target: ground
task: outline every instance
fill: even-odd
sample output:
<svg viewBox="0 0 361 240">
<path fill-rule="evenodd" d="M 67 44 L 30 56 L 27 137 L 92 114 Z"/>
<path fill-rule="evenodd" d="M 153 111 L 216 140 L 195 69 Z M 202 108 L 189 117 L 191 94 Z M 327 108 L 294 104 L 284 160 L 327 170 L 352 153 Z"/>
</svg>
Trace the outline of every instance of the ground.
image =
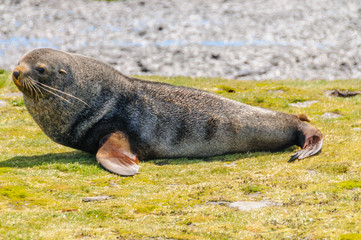
<svg viewBox="0 0 361 240">
<path fill-rule="evenodd" d="M 207 90 L 241 102 L 291 113 L 306 113 L 312 120 L 312 124 L 323 132 L 325 140 L 322 152 L 316 156 L 290 164 L 286 162 L 297 146 L 278 152 L 241 153 L 204 159 L 162 159 L 140 163 L 140 174 L 133 177 L 121 177 L 105 171 L 97 164 L 94 156 L 56 144 L 46 137 L 29 115 L 20 96 L 6 94 L 17 90 L 15 86 L 7 80 L 8 71 L 0 71 L 0 99 L 6 103 L 0 110 L 0 239 L 284 239 L 361 239 L 361 178 L 361 140 L 361 95 L 348 98 L 329 97 L 325 93 L 333 89 L 358 90 L 361 80 L 325 81 L 242 81 L 181 77 L 168 78 L 155 76 L 148 79 Z M 268 200 L 278 204 L 258 209 L 243 211 L 228 207 L 228 202 Z M 95 202 L 82 202 L 83 197 L 112 196 L 111 199 Z M 302 108 L 291 103 L 314 101 Z M 337 113 L 336 118 L 328 118 L 326 113 Z"/>
</svg>

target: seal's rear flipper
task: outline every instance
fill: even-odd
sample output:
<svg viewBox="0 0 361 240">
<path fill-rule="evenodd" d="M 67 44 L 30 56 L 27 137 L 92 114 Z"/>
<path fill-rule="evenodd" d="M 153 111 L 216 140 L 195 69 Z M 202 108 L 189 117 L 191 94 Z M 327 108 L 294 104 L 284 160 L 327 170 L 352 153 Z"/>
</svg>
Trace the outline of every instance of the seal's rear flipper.
<svg viewBox="0 0 361 240">
<path fill-rule="evenodd" d="M 132 176 L 139 173 L 139 168 L 138 163 L 139 161 L 135 155 L 131 151 L 129 142 L 125 135 L 121 132 L 115 132 L 104 137 L 100 142 L 100 147 L 96 155 L 96 158 L 100 165 L 110 172 L 120 175 L 125 176 Z"/>
<path fill-rule="evenodd" d="M 293 162 L 297 159 L 303 159 L 310 156 L 317 154 L 321 149 L 323 144 L 323 137 L 321 132 L 320 131 L 309 124 L 305 125 L 307 126 L 303 126 L 303 128 L 299 134 L 299 136 L 302 148 L 301 150 L 292 155 L 288 162 Z"/>
</svg>

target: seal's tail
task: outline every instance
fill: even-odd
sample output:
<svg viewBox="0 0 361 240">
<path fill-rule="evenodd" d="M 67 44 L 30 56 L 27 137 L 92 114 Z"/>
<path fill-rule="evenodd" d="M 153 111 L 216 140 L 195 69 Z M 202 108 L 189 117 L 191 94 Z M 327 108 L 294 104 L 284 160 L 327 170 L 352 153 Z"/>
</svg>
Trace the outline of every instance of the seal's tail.
<svg viewBox="0 0 361 240">
<path fill-rule="evenodd" d="M 323 144 L 323 136 L 321 132 L 317 129 L 311 125 L 304 123 L 306 124 L 303 128 L 299 133 L 299 138 L 300 146 L 302 146 L 301 150 L 292 155 L 288 162 L 293 162 L 297 159 L 303 159 L 310 156 L 317 154 L 321 149 Z"/>
</svg>

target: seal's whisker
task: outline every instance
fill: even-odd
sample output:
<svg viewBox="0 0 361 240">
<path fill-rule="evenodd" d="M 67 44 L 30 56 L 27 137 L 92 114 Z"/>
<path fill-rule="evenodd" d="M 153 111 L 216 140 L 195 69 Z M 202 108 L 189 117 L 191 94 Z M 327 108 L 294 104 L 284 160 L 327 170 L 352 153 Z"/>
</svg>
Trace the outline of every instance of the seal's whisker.
<svg viewBox="0 0 361 240">
<path fill-rule="evenodd" d="M 40 97 L 40 93 L 43 98 L 44 94 L 43 93 L 39 87 L 39 85 L 38 87 L 35 83 L 34 85 L 35 89 L 37 89 L 38 93 L 38 97 Z"/>
<path fill-rule="evenodd" d="M 38 88 L 37 89 L 33 83 L 32 86 L 33 90 L 34 88 L 35 95 L 35 99 L 38 100 L 39 99 L 39 95 Z"/>
<path fill-rule="evenodd" d="M 34 81 L 38 84 L 51 90 L 56 91 L 63 94 L 73 98 L 81 102 L 89 107 L 90 107 L 87 103 L 80 99 L 68 93 L 62 91 L 58 89 L 53 88 L 47 85 L 33 79 L 33 81 Z"/>
<path fill-rule="evenodd" d="M 74 105 L 73 104 L 73 103 L 59 95 L 41 86 L 39 86 L 41 89 L 54 95 L 69 103 L 70 104 Z"/>
<path fill-rule="evenodd" d="M 24 82 L 29 90 L 30 90 L 31 94 L 34 95 L 35 99 L 38 99 L 38 95 L 35 89 L 33 82 L 30 80 L 25 78 L 24 81 Z"/>
<path fill-rule="evenodd" d="M 44 95 L 40 88 L 39 87 L 35 82 L 32 82 L 32 84 L 36 93 L 37 97 L 38 100 L 40 98 L 40 94 L 43 98 Z"/>
<path fill-rule="evenodd" d="M 41 93 L 41 96 L 44 96 L 43 92 L 41 90 L 37 85 L 36 83 L 37 81 L 30 77 L 28 78 L 30 79 L 29 82 L 31 82 L 32 85 L 34 89 L 35 93 L 36 91 L 36 96 L 38 100 L 39 98 Z"/>
<path fill-rule="evenodd" d="M 39 94 L 36 88 L 35 84 L 31 78 L 27 79 L 24 79 L 27 83 L 29 87 L 30 89 L 31 87 L 31 92 L 32 92 L 36 100 L 37 99 L 38 101 L 39 97 Z"/>
<path fill-rule="evenodd" d="M 29 90 L 30 94 L 33 95 L 33 90 L 30 86 L 28 81 L 25 77 L 25 79 L 23 79 L 23 84 L 26 89 Z"/>
</svg>

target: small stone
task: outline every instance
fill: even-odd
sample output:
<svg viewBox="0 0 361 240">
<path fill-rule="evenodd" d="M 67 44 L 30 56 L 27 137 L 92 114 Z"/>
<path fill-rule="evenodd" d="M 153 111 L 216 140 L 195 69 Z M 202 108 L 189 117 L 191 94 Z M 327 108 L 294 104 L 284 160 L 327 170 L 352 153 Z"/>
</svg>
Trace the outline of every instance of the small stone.
<svg viewBox="0 0 361 240">
<path fill-rule="evenodd" d="M 289 104 L 290 106 L 303 108 L 311 106 L 313 104 L 319 102 L 316 100 L 312 100 L 310 101 L 306 101 L 302 102 L 292 103 Z"/>
<path fill-rule="evenodd" d="M 106 196 L 89 197 L 86 197 L 81 200 L 84 202 L 99 201 L 101 201 L 110 199 L 114 198 L 112 196 L 108 196 L 104 195 Z"/>
<path fill-rule="evenodd" d="M 0 94 L 0 97 L 22 97 L 23 96 L 22 92 L 14 92 L 12 93 L 8 93 Z"/>
<path fill-rule="evenodd" d="M 266 92 L 273 93 L 285 93 L 285 91 L 281 90 L 269 90 Z"/>
<path fill-rule="evenodd" d="M 278 203 L 270 201 L 237 201 L 239 202 L 234 202 L 229 204 L 228 206 L 232 208 L 237 208 L 238 210 L 245 211 L 257 209 L 272 206 L 282 206 L 282 203 Z"/>
<path fill-rule="evenodd" d="M 223 166 L 228 167 L 233 167 L 238 165 L 234 163 L 230 163 L 228 164 L 223 164 Z"/>
<path fill-rule="evenodd" d="M 211 58 L 216 60 L 220 59 L 220 55 L 218 54 L 213 54 L 212 52 L 211 57 Z"/>
<path fill-rule="evenodd" d="M 149 72 L 150 70 L 146 67 L 144 65 L 141 61 L 138 61 L 137 64 L 141 71 L 142 72 Z"/>
<path fill-rule="evenodd" d="M 313 175 L 317 174 L 316 173 L 316 171 L 312 169 L 309 169 L 307 170 L 308 174 Z"/>
<path fill-rule="evenodd" d="M 327 112 L 323 114 L 322 117 L 322 118 L 329 119 L 334 119 L 342 117 L 342 115 L 336 112 Z"/>
<path fill-rule="evenodd" d="M 326 92 L 326 95 L 336 97 L 351 97 L 361 94 L 361 92 L 359 91 L 351 91 L 345 90 L 345 91 L 337 89 L 334 89 L 334 90 Z"/>
<path fill-rule="evenodd" d="M 216 206 L 217 205 L 227 205 L 230 203 L 226 201 L 210 201 L 208 202 L 207 203 L 207 204 Z"/>
<path fill-rule="evenodd" d="M 256 192 L 248 194 L 249 197 L 257 198 L 258 197 L 263 193 L 259 191 Z"/>
<path fill-rule="evenodd" d="M 147 32 L 145 31 L 141 31 L 137 34 L 140 36 L 142 36 L 146 35 Z"/>
<path fill-rule="evenodd" d="M 7 102 L 2 100 L 0 100 L 0 107 L 3 107 L 7 105 Z"/>
<path fill-rule="evenodd" d="M 235 77 L 236 79 L 239 78 L 247 76 L 252 75 L 253 72 L 249 70 L 242 70 L 244 71 L 240 71 Z"/>
</svg>

